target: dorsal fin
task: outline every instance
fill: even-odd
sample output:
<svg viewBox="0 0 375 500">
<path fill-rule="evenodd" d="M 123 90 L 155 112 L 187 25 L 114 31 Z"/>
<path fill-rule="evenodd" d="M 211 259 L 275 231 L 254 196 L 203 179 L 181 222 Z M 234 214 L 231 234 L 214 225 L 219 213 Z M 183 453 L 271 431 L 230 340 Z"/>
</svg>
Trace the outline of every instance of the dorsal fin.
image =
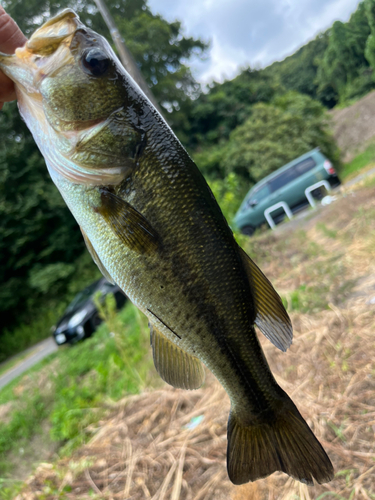
<svg viewBox="0 0 375 500">
<path fill-rule="evenodd" d="M 293 336 L 293 331 L 290 319 L 279 296 L 270 282 L 258 267 L 244 251 L 240 247 L 240 254 L 250 282 L 251 288 L 253 292 L 256 311 L 255 323 L 266 337 L 277 347 L 281 350 L 285 352 L 292 342 Z"/>
</svg>

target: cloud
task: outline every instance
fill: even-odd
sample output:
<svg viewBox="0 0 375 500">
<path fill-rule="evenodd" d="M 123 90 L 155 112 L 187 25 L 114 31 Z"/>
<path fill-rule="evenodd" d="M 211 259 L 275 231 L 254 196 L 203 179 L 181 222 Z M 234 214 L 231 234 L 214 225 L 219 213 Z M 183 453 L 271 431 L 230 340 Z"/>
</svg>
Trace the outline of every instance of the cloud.
<svg viewBox="0 0 375 500">
<path fill-rule="evenodd" d="M 182 21 L 185 34 L 211 40 L 210 54 L 205 62 L 192 61 L 192 69 L 197 79 L 203 83 L 209 82 L 213 79 L 221 81 L 225 78 L 232 78 L 243 66 L 263 67 L 290 54 L 320 32 L 325 30 L 337 19 L 346 21 L 358 5 L 359 0 L 262 0 L 262 2 L 253 0 L 185 0 L 148 0 L 152 10 L 161 14 L 168 20 L 178 19 Z"/>
</svg>

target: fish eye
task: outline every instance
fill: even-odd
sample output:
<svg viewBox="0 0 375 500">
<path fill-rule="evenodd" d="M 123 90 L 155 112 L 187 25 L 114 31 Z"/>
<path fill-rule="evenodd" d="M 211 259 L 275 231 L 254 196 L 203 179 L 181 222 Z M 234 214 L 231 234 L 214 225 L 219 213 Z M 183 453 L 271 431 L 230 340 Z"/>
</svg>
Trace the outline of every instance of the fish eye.
<svg viewBox="0 0 375 500">
<path fill-rule="evenodd" d="M 110 60 L 105 52 L 97 48 L 94 48 L 89 50 L 84 53 L 81 60 L 83 69 L 84 71 L 92 76 L 98 77 L 103 75 L 108 69 L 110 64 Z"/>
</svg>

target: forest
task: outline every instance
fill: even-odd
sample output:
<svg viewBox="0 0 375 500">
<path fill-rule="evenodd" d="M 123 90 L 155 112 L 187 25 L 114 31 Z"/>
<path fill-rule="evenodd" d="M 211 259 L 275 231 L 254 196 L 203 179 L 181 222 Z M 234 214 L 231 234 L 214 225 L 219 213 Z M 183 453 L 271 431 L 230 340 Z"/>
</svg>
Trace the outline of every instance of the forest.
<svg viewBox="0 0 375 500">
<path fill-rule="evenodd" d="M 345 106 L 375 88 L 375 0 L 364 0 L 346 23 L 338 21 L 290 56 L 263 69 L 246 68 L 233 79 L 222 83 L 212 82 L 206 90 L 201 88 L 189 69 L 189 58 L 206 56 L 209 46 L 204 40 L 184 36 L 181 21 L 169 22 L 151 11 L 146 0 L 108 0 L 107 4 L 126 43 L 162 109 L 164 116 L 206 177 L 229 222 L 244 195 L 254 183 L 292 159 L 317 146 L 341 169 L 340 153 L 331 134 L 327 111 L 338 106 Z M 15 102 L 6 105 L 0 115 L 0 327 L 1 342 L 0 361 L 47 336 L 52 325 L 74 294 L 100 275 L 87 252 L 78 227 L 50 179 L 43 160 L 29 132 L 19 116 Z M 62 0 L 58 4 L 45 0 L 6 0 L 2 4 L 28 36 L 44 21 L 63 8 L 70 7 L 77 11 L 83 22 L 110 39 L 109 32 L 94 3 Z"/>
</svg>

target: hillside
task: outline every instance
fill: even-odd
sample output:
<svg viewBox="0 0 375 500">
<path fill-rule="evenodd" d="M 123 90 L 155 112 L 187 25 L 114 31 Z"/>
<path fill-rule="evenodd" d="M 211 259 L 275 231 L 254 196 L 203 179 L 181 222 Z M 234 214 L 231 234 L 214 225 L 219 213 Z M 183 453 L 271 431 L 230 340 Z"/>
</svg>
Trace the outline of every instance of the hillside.
<svg viewBox="0 0 375 500">
<path fill-rule="evenodd" d="M 375 184 L 373 180 L 353 191 L 345 192 L 339 200 L 320 211 L 319 217 L 307 221 L 303 230 L 270 232 L 248 241 L 247 250 L 269 277 L 288 305 L 295 332 L 293 345 L 287 353 L 282 353 L 261 336 L 261 341 L 272 370 L 281 386 L 289 393 L 331 457 L 337 475 L 330 484 L 309 488 L 279 473 L 253 484 L 237 487 L 228 482 L 225 466 L 226 440 L 226 423 L 229 406 L 228 398 L 213 377 L 209 375 L 205 386 L 197 391 L 175 390 L 166 386 L 158 390 L 126 398 L 116 404 L 110 416 L 84 431 L 92 434 L 91 441 L 68 458 L 63 458 L 55 464 L 42 463 L 28 480 L 25 488 L 16 500 L 89 499 L 115 499 L 120 498 L 165 500 L 276 499 L 317 499 L 326 496 L 355 500 L 373 498 L 375 494 L 374 473 L 375 364 L 374 360 L 375 290 L 374 240 L 375 230 Z"/>
<path fill-rule="evenodd" d="M 335 109 L 330 112 L 332 118 L 333 132 L 335 138 L 338 146 L 341 150 L 344 162 L 348 162 L 352 160 L 354 156 L 363 151 L 366 147 L 375 137 L 375 92 L 371 92 L 353 104 L 342 109 Z"/>
</svg>

